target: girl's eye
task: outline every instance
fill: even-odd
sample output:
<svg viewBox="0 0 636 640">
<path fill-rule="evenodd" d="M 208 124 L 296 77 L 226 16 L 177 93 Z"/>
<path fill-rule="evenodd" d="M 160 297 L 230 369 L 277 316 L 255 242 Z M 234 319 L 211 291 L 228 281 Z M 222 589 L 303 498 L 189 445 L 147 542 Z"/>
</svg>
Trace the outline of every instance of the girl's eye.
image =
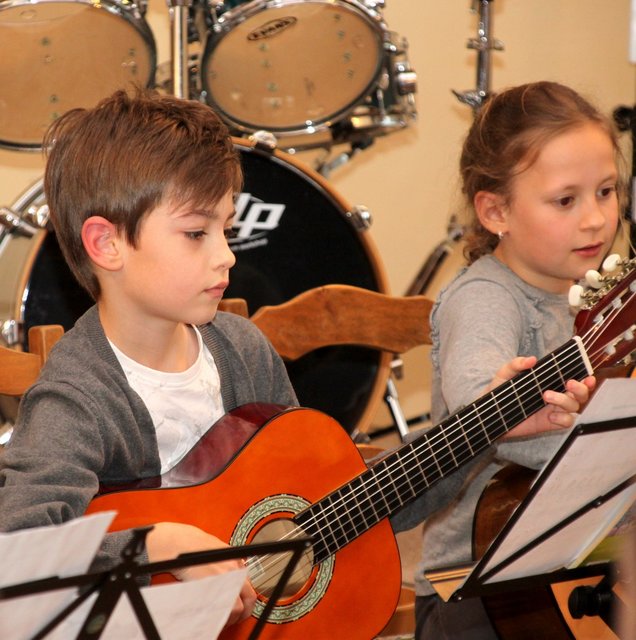
<svg viewBox="0 0 636 640">
<path fill-rule="evenodd" d="M 224 234 L 226 239 L 232 239 L 237 237 L 238 233 L 236 229 L 232 227 L 224 229 Z"/>
<path fill-rule="evenodd" d="M 189 231 L 185 232 L 185 236 L 189 239 L 194 240 L 199 240 L 205 236 L 206 235 L 207 235 L 205 231 L 201 230 L 198 230 L 194 231 Z"/>
<path fill-rule="evenodd" d="M 616 190 L 616 186 L 615 185 L 611 185 L 602 188 L 599 190 L 598 195 L 603 198 L 607 198 L 613 195 L 613 194 Z"/>
</svg>

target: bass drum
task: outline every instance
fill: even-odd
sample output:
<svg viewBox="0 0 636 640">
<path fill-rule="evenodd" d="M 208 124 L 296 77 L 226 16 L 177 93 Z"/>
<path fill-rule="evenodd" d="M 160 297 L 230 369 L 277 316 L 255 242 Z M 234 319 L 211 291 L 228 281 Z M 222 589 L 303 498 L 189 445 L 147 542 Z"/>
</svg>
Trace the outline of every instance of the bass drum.
<svg viewBox="0 0 636 640">
<path fill-rule="evenodd" d="M 134 85 L 148 86 L 154 83 L 156 51 L 153 35 L 144 19 L 145 1 L 111 0 L 0 0 L 0 37 L 3 58 L 0 67 L 0 85 L 3 89 L 0 104 L 0 145 L 12 149 L 36 149 L 41 147 L 43 134 L 52 121 L 67 110 L 78 107 L 90 107 L 116 90 Z"/>
<path fill-rule="evenodd" d="M 226 298 L 245 298 L 251 315 L 259 306 L 279 304 L 313 287 L 335 283 L 348 284 L 387 293 L 386 276 L 370 237 L 355 226 L 356 214 L 319 175 L 280 151 L 265 151 L 235 139 L 244 169 L 244 187 L 236 202 L 236 238 L 230 241 L 237 257 Z M 0 241 L 0 322 L 15 319 L 22 328 L 20 340 L 24 341 L 29 327 L 40 324 L 62 324 L 67 330 L 91 304 L 91 299 L 76 282 L 65 263 L 53 232 L 40 229 L 31 237 L 8 232 Z M 287 366 L 301 405 L 319 409 L 336 418 L 349 432 L 366 430 L 385 388 L 389 371 L 387 356 L 373 350 L 356 347 L 328 347 L 307 355 Z M 37 209 L 47 206 L 40 180 L 17 200 L 12 208 L 17 215 L 35 218 Z"/>
</svg>

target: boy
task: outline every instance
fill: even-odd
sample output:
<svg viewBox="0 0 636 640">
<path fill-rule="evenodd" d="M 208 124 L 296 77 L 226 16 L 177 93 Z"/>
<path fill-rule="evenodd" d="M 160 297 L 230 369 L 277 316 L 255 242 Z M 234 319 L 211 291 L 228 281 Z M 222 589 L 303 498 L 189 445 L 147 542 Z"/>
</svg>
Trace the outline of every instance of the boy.
<svg viewBox="0 0 636 640">
<path fill-rule="evenodd" d="M 92 109 L 74 109 L 52 124 L 44 143 L 49 152 L 44 188 L 59 243 L 72 272 L 97 302 L 57 344 L 38 382 L 24 396 L 13 437 L 0 462 L 0 531 L 59 523 L 82 515 L 100 486 L 159 475 L 175 465 L 218 418 L 239 405 L 260 401 L 296 406 L 297 400 L 279 356 L 251 322 L 237 316 L 216 312 L 235 260 L 227 242 L 234 214 L 233 195 L 240 190 L 242 179 L 240 161 L 225 126 L 207 105 L 143 91 L 132 97 L 121 90 Z M 159 522 L 147 536 L 147 560 L 153 562 L 187 552 L 225 546 L 219 539 L 191 525 Z M 108 534 L 100 552 L 96 569 L 113 566 L 130 537 L 130 531 Z M 256 596 L 247 581 L 230 617 L 231 623 L 248 617 Z M 180 570 L 176 578 L 189 579 L 237 567 L 238 561 Z"/>
</svg>

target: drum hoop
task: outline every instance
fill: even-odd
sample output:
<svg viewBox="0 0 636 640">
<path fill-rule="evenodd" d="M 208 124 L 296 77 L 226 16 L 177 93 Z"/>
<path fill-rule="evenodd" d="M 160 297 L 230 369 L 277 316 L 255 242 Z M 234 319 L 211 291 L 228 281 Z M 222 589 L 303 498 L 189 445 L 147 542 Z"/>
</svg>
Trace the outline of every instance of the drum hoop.
<svg viewBox="0 0 636 640">
<path fill-rule="evenodd" d="M 245 6 L 239 6 L 221 15 L 213 28 L 213 35 L 207 39 L 202 58 L 200 77 L 207 101 L 236 130 L 247 133 L 263 128 L 280 135 L 296 135 L 305 133 L 309 130 L 319 132 L 327 129 L 348 116 L 372 90 L 377 85 L 378 79 L 385 65 L 385 50 L 391 39 L 391 33 L 379 14 L 356 0 L 334 0 L 330 2 L 322 0 L 256 0 Z M 225 110 L 213 99 L 207 80 L 208 67 L 213 57 L 213 52 L 226 36 L 232 32 L 232 22 L 237 16 L 241 18 L 240 23 L 270 8 L 278 8 L 301 4 L 325 4 L 349 7 L 356 14 L 364 19 L 375 32 L 380 45 L 377 58 L 377 65 L 368 83 L 356 98 L 335 112 L 330 114 L 324 118 L 313 121 L 308 121 L 304 127 L 256 127 L 248 122 L 236 118 Z"/>
</svg>

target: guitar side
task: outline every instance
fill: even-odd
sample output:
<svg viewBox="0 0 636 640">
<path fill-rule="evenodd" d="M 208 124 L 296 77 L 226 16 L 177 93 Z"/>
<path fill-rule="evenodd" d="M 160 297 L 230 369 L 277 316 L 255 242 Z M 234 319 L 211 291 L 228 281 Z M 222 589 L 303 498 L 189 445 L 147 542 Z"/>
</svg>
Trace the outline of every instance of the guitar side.
<svg viewBox="0 0 636 640">
<path fill-rule="evenodd" d="M 190 486 L 172 487 L 170 479 L 160 488 L 129 488 L 95 497 L 88 511 L 116 510 L 118 514 L 112 526 L 113 531 L 165 521 L 193 524 L 232 544 L 249 544 L 269 521 L 293 517 L 294 504 L 312 504 L 340 485 L 363 473 L 366 466 L 349 436 L 336 421 L 312 409 L 290 409 L 276 412 L 266 419 L 260 428 L 239 427 L 238 447 L 234 450 L 227 449 L 205 470 L 203 447 L 183 462 L 176 475 L 189 478 Z M 381 631 L 395 609 L 400 592 L 401 572 L 397 546 L 389 521 L 384 519 L 337 552 L 331 561 L 321 563 L 319 578 L 315 571 L 305 584 L 286 600 L 278 615 L 280 622 L 266 624 L 261 637 L 267 640 L 341 637 L 366 640 Z M 219 441 L 226 441 L 226 431 L 236 431 L 238 409 L 219 421 L 211 430 Z M 256 619 L 251 618 L 243 623 L 228 628 L 222 635 L 223 640 L 241 640 L 248 637 Z M 247 416 L 247 423 L 264 418 L 263 413 Z M 144 486 L 152 486 L 153 482 L 145 481 Z M 364 610 L 365 616 L 354 615 Z"/>
</svg>

